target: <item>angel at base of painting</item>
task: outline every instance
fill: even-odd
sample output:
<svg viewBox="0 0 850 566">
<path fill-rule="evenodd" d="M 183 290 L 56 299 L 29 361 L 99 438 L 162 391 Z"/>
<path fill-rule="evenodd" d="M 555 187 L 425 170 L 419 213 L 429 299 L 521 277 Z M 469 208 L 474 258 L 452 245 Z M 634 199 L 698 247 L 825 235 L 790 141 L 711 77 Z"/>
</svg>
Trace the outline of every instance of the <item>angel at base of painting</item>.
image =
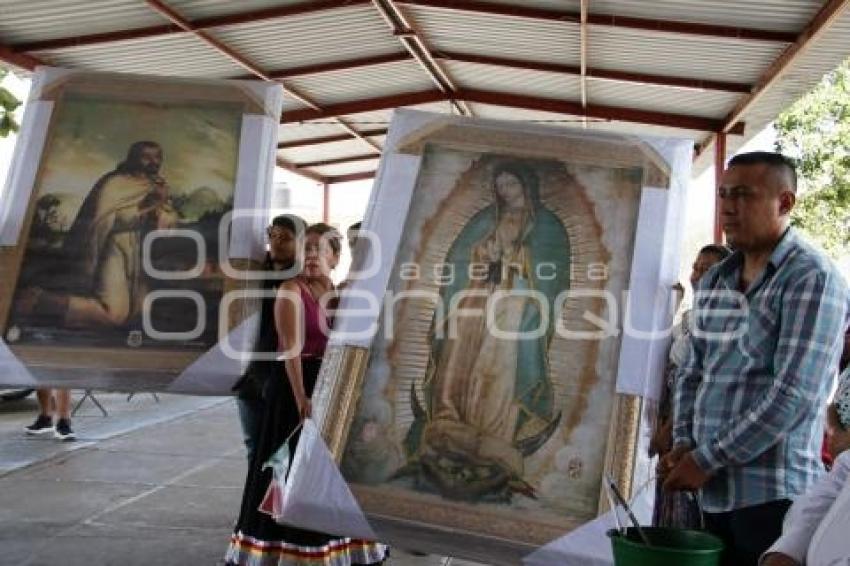
<svg viewBox="0 0 850 566">
<path fill-rule="evenodd" d="M 445 319 L 434 318 L 429 366 L 421 388 L 427 401 L 424 407 L 414 383 L 411 388 L 411 403 L 415 418 L 404 442 L 409 461 L 395 476 L 414 476 L 419 487 L 455 499 L 475 501 L 509 501 L 515 492 L 534 497 L 534 488 L 523 480 L 525 459 L 540 448 L 558 427 L 561 413 L 556 413 L 553 389 L 548 369 L 548 347 L 552 334 L 554 298 L 569 285 L 565 276 L 544 280 L 536 278 L 536 262 L 551 262 L 558 266 L 556 273 L 569 274 L 569 243 L 563 224 L 538 200 L 538 182 L 531 167 L 511 162 L 497 167 L 492 175 L 495 203 L 481 211 L 468 222 L 451 247 L 446 261 L 459 265 L 455 273 L 466 273 L 465 264 L 488 265 L 487 277 L 463 279 L 443 289 L 446 304 L 452 304 Z"/>
</svg>

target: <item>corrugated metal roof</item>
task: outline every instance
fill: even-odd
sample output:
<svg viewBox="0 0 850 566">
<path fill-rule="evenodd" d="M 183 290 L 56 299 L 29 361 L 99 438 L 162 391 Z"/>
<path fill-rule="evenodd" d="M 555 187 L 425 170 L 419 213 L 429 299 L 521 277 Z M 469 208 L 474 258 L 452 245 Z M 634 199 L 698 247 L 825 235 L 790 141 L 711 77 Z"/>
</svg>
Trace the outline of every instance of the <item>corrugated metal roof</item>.
<svg viewBox="0 0 850 566">
<path fill-rule="evenodd" d="M 471 103 L 470 106 L 474 114 L 479 118 L 503 120 L 523 122 L 548 123 L 555 125 L 564 125 L 573 124 L 581 120 L 573 116 L 558 113 L 524 109 L 518 108 L 508 108 L 496 105 L 477 103 Z"/>
<path fill-rule="evenodd" d="M 288 160 L 295 162 L 310 162 L 324 160 L 331 158 L 342 158 L 347 156 L 369 154 L 370 150 L 361 140 L 353 138 L 348 140 L 300 147 L 296 149 L 285 149 L 279 150 L 278 154 Z M 382 146 L 387 136 L 377 136 L 369 138 Z"/>
<path fill-rule="evenodd" d="M 532 59 L 570 64 L 579 64 L 579 31 L 578 26 L 561 23 L 429 8 L 404 6 L 404 10 L 413 20 L 416 27 L 433 51 L 462 51 L 477 54 L 489 54 L 504 57 Z"/>
<path fill-rule="evenodd" d="M 372 4 L 337 8 L 213 29 L 211 34 L 267 72 L 405 51 Z M 595 69 L 754 84 L 787 45 L 775 42 L 734 39 L 593 25 L 588 30 L 588 66 Z M 418 6 L 398 4 L 433 52 L 447 51 L 574 66 L 579 66 L 579 27 L 575 23 L 483 14 L 478 12 Z M 247 71 L 190 34 L 172 34 L 152 38 L 62 49 L 34 54 L 53 64 L 78 68 L 197 77 L 245 76 Z M 139 0 L 1 0 L 0 44 L 14 44 L 167 24 L 166 20 Z M 590 12 L 663 20 L 672 20 L 799 33 L 822 5 L 821 0 L 590 0 Z M 435 88 L 425 72 L 413 60 L 296 77 L 286 83 L 322 106 Z M 728 145 L 731 152 L 850 53 L 850 9 L 745 114 L 747 135 L 729 137 Z M 589 103 L 720 119 L 745 95 L 711 90 L 695 90 L 592 78 L 588 80 Z M 579 101 L 579 79 L 572 75 L 438 59 L 458 87 L 572 101 Z M 302 0 L 164 0 L 189 20 L 309 2 Z M 283 151 L 292 161 L 316 161 L 369 152 L 367 144 L 353 140 Z M 476 115 L 491 118 L 548 121 L 558 124 L 576 124 L 576 117 L 491 105 L 468 103 Z M 305 124 L 285 124 L 279 129 L 281 141 L 343 135 L 345 130 L 329 118 Z M 589 122 L 591 129 L 692 136 L 705 140 L 706 133 L 620 122 Z M 388 109 L 345 116 L 356 129 L 368 129 L 388 124 L 393 111 Z M 579 0 L 489 0 L 499 4 L 578 11 Z M 418 106 L 429 111 L 456 113 L 448 101 Z M 286 113 L 306 106 L 287 96 L 284 107 Z M 697 163 L 698 168 L 708 160 L 704 155 Z"/>
<path fill-rule="evenodd" d="M 675 88 L 590 78 L 588 82 L 588 99 L 590 103 L 613 106 L 621 106 L 627 103 L 630 108 L 719 119 L 724 117 L 740 98 L 740 94 L 683 88 Z"/>
<path fill-rule="evenodd" d="M 447 101 L 441 101 L 437 102 L 415 105 L 410 106 L 409 108 L 426 112 L 457 114 L 456 109 Z"/>
<path fill-rule="evenodd" d="M 609 121 L 601 121 L 589 122 L 588 126 L 588 130 L 639 136 L 645 136 L 666 137 L 684 139 L 694 142 L 700 139 L 704 132 L 679 128 L 641 124 L 611 120 Z"/>
<path fill-rule="evenodd" d="M 328 120 L 321 123 L 312 123 L 310 122 L 281 124 L 278 130 L 278 137 L 279 141 L 288 141 L 338 135 L 343 133 L 342 127 Z"/>
<path fill-rule="evenodd" d="M 697 131 L 615 121 L 588 120 L 586 129 L 584 126 L 581 117 L 554 113 L 519 109 L 507 109 L 503 107 L 485 104 L 476 103 L 471 105 L 476 115 L 481 118 L 516 121 L 547 125 L 558 128 L 567 128 L 580 131 L 585 129 L 595 131 L 648 136 L 671 137 L 693 140 L 699 139 L 704 133 Z M 506 110 L 510 116 L 506 119 Z"/>
<path fill-rule="evenodd" d="M 588 66 L 610 69 L 622 69 L 639 72 L 713 80 L 721 80 L 750 83 L 756 81 L 769 62 L 773 61 L 785 48 L 786 44 L 719 38 L 699 37 L 598 26 L 590 26 L 588 34 Z"/>
<path fill-rule="evenodd" d="M 363 129 L 385 126 L 388 125 L 392 117 L 393 109 L 386 109 L 347 115 L 342 117 L 347 123 L 359 126 Z"/>
<path fill-rule="evenodd" d="M 369 112 L 364 112 L 343 116 L 344 120 L 349 123 L 355 125 L 360 129 L 369 129 L 388 125 L 391 121 L 394 109 L 386 109 Z M 409 106 L 411 108 L 427 112 L 448 113 L 448 114 L 455 113 L 451 104 L 449 101 L 440 102 Z"/>
<path fill-rule="evenodd" d="M 578 11 L 580 6 L 579 0 L 524 0 L 520 3 L 523 8 L 527 7 L 549 9 L 554 9 L 562 11 Z M 516 5 L 519 3 L 515 0 L 488 0 L 491 4 L 512 5 Z M 592 5 L 595 5 L 596 0 L 592 0 Z"/>
<path fill-rule="evenodd" d="M 590 13 L 605 14 L 652 19 L 673 20 L 677 21 L 791 32 L 799 31 L 808 23 L 824 2 L 817 0 L 736 0 L 733 7 L 728 0 L 590 0 L 589 7 Z M 512 5 L 579 13 L 581 3 L 577 0 L 525 0 L 520 3 L 515 0 L 487 0 L 491 4 Z"/>
<path fill-rule="evenodd" d="M 191 20 L 226 15 L 236 12 L 244 12 L 267 8 L 301 4 L 304 0 L 240 0 L 236 3 L 232 0 L 169 0 L 168 4 L 175 9 L 185 17 Z"/>
<path fill-rule="evenodd" d="M 366 99 L 416 91 L 422 91 L 437 88 L 426 72 L 415 60 L 410 60 L 331 72 L 297 78 L 286 81 L 287 85 L 295 88 L 300 92 L 325 105 L 356 99 Z"/>
<path fill-rule="evenodd" d="M 245 69 L 211 47 L 191 35 L 170 35 L 160 37 L 72 48 L 40 53 L 40 58 L 54 65 L 96 70 L 175 76 L 224 78 L 245 74 Z"/>
<path fill-rule="evenodd" d="M 733 7 L 728 0 L 590 0 L 590 12 L 653 19 L 660 19 L 748 28 L 793 32 L 798 32 L 808 23 L 824 2 L 817 0 L 735 0 Z"/>
<path fill-rule="evenodd" d="M 215 36 L 243 54 L 248 54 L 253 61 L 268 71 L 344 59 L 396 52 L 403 49 L 375 8 L 365 5 L 304 14 L 221 29 L 214 32 Z"/>
<path fill-rule="evenodd" d="M 455 61 L 444 61 L 445 67 L 461 89 L 463 87 L 549 98 L 574 100 L 580 97 L 580 81 L 578 76 L 556 73 L 503 67 Z"/>
<path fill-rule="evenodd" d="M 846 10 L 823 35 L 812 43 L 809 47 L 770 89 L 766 91 L 743 117 L 747 125 L 746 136 L 727 136 L 727 152 L 731 156 L 750 139 L 775 119 L 780 112 L 809 91 L 827 73 L 831 71 L 850 56 L 848 45 L 850 36 L 850 10 Z M 713 151 L 708 150 L 702 153 L 694 164 L 695 171 L 699 172 L 713 164 Z M 699 137 L 700 141 L 707 137 L 704 133 Z"/>
<path fill-rule="evenodd" d="M 285 93 L 283 101 L 283 111 L 284 113 L 311 108 L 311 107 L 303 103 L 299 100 L 293 97 L 287 93 Z"/>
<path fill-rule="evenodd" d="M 349 174 L 376 170 L 378 165 L 379 159 L 353 162 L 349 163 L 310 168 L 315 171 L 324 176 L 330 176 L 345 175 Z"/>
<path fill-rule="evenodd" d="M 75 0 L 3 0 L 0 4 L 0 37 L 4 44 L 35 41 L 156 25 L 167 23 L 162 17 L 139 0 L 99 0 L 95 1 Z"/>
</svg>

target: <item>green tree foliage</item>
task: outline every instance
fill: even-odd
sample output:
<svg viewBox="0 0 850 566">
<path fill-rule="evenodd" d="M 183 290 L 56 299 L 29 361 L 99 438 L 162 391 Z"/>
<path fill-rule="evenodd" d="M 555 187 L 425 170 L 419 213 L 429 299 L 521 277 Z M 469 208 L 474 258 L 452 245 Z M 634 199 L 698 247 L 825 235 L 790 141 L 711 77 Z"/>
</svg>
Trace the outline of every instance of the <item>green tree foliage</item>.
<svg viewBox="0 0 850 566">
<path fill-rule="evenodd" d="M 830 73 L 811 91 L 780 115 L 775 122 L 777 133 L 776 149 L 798 158 L 801 183 L 798 193 L 798 200 L 791 221 L 835 258 L 850 253 L 850 58 L 834 71 Z"/>
<path fill-rule="evenodd" d="M 18 131 L 19 125 L 13 117 L 13 113 L 21 103 L 9 90 L 4 87 L 0 86 L 0 138 L 7 137 L 10 133 Z M 0 67 L 0 82 L 10 72 Z"/>
</svg>

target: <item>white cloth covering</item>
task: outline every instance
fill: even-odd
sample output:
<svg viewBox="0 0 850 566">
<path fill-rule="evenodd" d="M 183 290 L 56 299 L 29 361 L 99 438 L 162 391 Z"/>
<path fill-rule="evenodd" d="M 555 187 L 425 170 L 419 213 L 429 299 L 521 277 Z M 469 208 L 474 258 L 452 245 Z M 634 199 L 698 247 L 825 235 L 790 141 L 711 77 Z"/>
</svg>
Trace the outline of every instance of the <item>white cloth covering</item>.
<svg viewBox="0 0 850 566">
<path fill-rule="evenodd" d="M 832 471 L 806 493 L 796 499 L 786 516 L 782 535 L 761 559 L 761 564 L 769 553 L 781 553 L 806 566 L 823 566 L 850 563 L 850 451 L 845 451 L 836 459 Z"/>
</svg>

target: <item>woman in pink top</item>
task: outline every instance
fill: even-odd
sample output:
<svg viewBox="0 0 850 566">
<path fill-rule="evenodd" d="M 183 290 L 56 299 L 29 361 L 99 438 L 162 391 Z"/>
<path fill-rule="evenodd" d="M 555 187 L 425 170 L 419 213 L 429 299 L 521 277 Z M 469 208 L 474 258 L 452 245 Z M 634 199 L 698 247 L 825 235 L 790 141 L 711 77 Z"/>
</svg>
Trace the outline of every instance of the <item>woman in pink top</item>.
<svg viewBox="0 0 850 566">
<path fill-rule="evenodd" d="M 257 510 L 273 477 L 271 469 L 263 469 L 263 465 L 290 435 L 304 418 L 310 417 L 312 410 L 310 399 L 315 385 L 328 337 L 330 321 L 326 306 L 335 293 L 329 274 L 339 261 L 341 237 L 327 224 L 316 224 L 307 228 L 303 269 L 300 275 L 280 285 L 274 308 L 274 317 L 281 356 L 278 373 L 267 380 L 264 392 L 265 411 L 256 452 L 250 466 L 243 497 L 240 515 L 226 555 L 227 565 L 262 566 L 349 566 L 353 564 L 379 564 L 387 557 L 387 547 L 379 543 L 336 536 L 277 524 L 271 517 Z M 290 443 L 290 450 L 294 453 L 298 437 L 297 432 Z"/>
</svg>

